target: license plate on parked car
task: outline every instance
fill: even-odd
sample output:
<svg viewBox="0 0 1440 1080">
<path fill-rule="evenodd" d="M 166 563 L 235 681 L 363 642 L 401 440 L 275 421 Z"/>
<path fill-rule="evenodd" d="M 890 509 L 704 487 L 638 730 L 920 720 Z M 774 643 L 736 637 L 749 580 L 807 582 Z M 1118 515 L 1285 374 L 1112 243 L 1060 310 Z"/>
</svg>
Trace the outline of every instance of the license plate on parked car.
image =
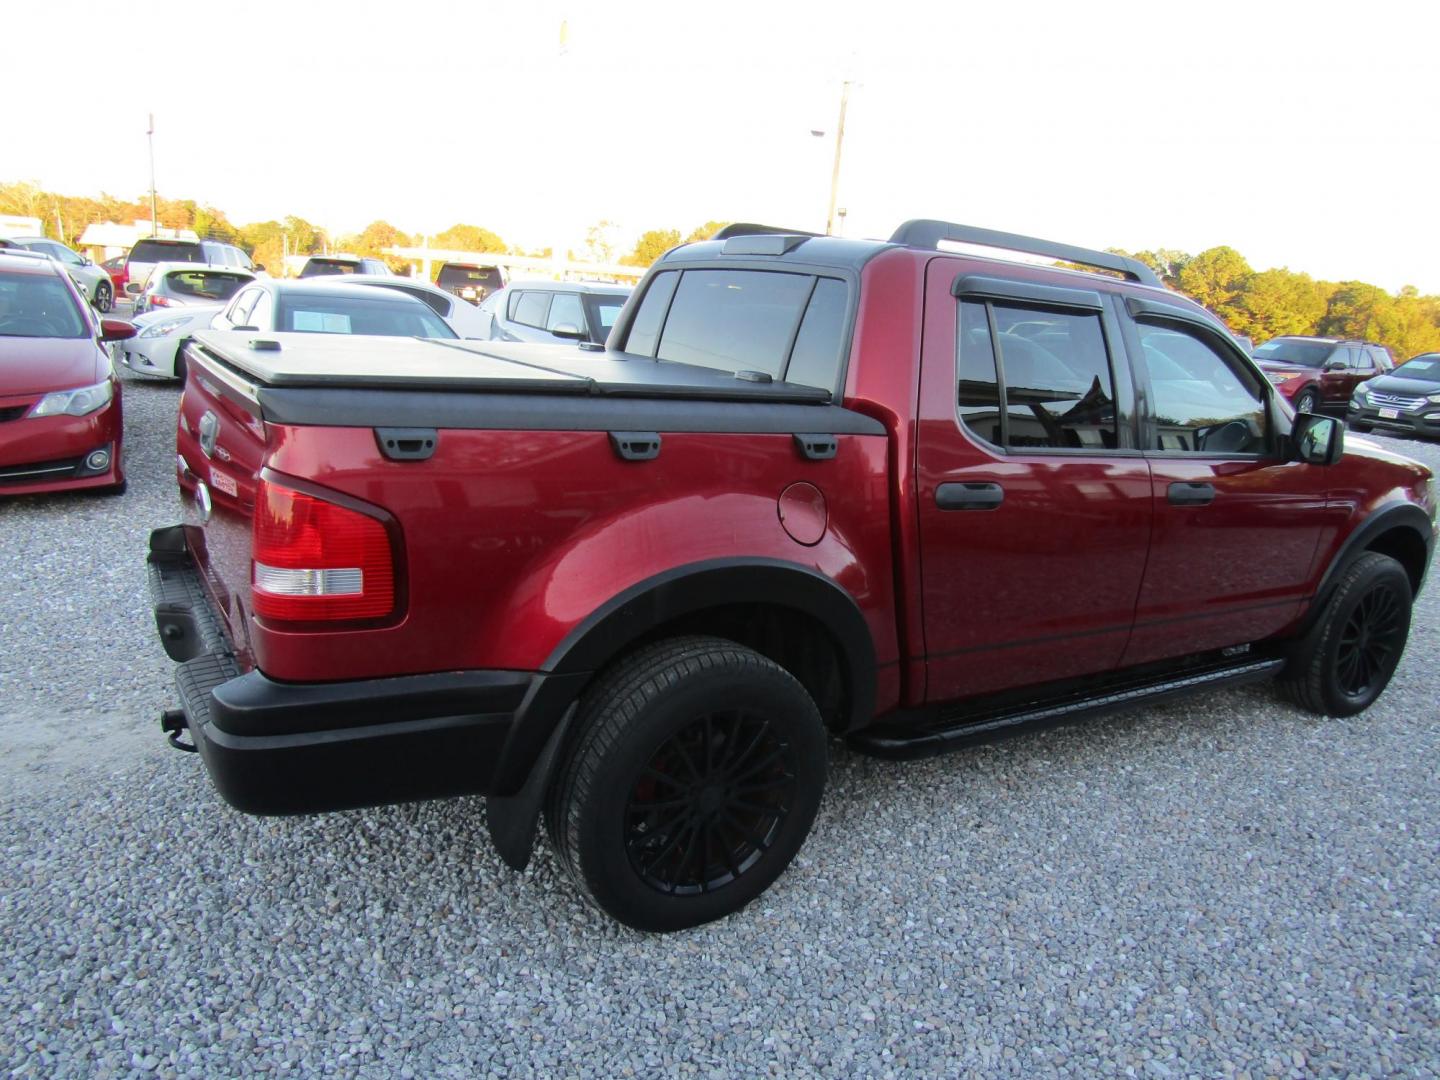
<svg viewBox="0 0 1440 1080">
<path fill-rule="evenodd" d="M 1378 412 L 1379 418 L 1390 419 L 1394 419 L 1398 418 L 1398 410 L 1394 408 L 1381 408 Z"/>
</svg>

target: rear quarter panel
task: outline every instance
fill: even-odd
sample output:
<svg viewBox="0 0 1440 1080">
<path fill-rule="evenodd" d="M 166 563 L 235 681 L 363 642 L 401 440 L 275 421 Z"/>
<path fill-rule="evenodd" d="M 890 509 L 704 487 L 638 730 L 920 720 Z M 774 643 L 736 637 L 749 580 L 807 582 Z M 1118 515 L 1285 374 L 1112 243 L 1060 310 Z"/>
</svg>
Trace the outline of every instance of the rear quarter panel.
<svg viewBox="0 0 1440 1080">
<path fill-rule="evenodd" d="M 537 670 L 570 630 L 615 595 L 662 572 L 707 560 L 743 557 L 780 559 L 823 573 L 849 592 L 865 615 L 881 665 L 896 659 L 885 437 L 843 435 L 834 460 L 811 463 L 796 452 L 791 435 L 665 433 L 660 457 L 647 462 L 624 461 L 613 452 L 606 432 L 442 430 L 435 455 L 422 462 L 391 462 L 379 452 L 372 429 L 270 425 L 267 465 L 279 478 L 300 477 L 382 508 L 394 516 L 403 536 L 402 572 L 408 601 L 394 625 L 362 630 L 286 632 L 248 615 L 248 574 L 227 563 L 226 577 L 244 614 L 255 663 L 270 677 L 285 680 L 328 680 L 474 668 Z M 803 480 L 818 486 L 826 497 L 829 527 L 813 547 L 793 541 L 781 524 L 777 501 L 788 484 Z"/>
</svg>

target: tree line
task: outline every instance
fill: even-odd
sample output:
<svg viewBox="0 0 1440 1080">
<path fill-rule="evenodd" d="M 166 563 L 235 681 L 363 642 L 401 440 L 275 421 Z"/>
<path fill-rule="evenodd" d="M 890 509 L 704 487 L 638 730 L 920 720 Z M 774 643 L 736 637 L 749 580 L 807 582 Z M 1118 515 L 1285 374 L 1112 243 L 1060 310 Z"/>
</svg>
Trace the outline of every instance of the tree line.
<svg viewBox="0 0 1440 1080">
<path fill-rule="evenodd" d="M 1219 246 L 1191 255 L 1168 248 L 1130 253 L 1114 247 L 1111 252 L 1136 258 L 1150 266 L 1167 286 L 1188 296 L 1221 318 L 1233 332 L 1250 337 L 1257 344 L 1281 335 L 1309 335 L 1367 340 L 1387 346 L 1397 362 L 1424 352 L 1440 351 L 1440 296 L 1420 294 L 1414 286 L 1405 286 L 1396 295 L 1360 280 L 1320 281 L 1285 268 L 1255 271 L 1235 248 Z"/>
<path fill-rule="evenodd" d="M 1326 282 L 1283 268 L 1256 272 L 1236 249 L 1222 245 L 1192 255 L 1167 248 L 1129 253 L 1112 247 L 1111 252 L 1135 257 L 1153 268 L 1167 286 L 1194 299 L 1220 317 L 1235 332 L 1261 343 L 1275 336 L 1299 334 L 1356 338 L 1385 344 L 1397 360 L 1440 349 L 1440 296 L 1422 295 L 1410 285 L 1395 294 L 1361 281 Z M 405 232 L 383 220 L 374 221 L 357 234 L 334 236 L 300 216 L 240 225 L 233 224 L 220 209 L 191 200 L 157 199 L 157 223 L 243 246 L 258 263 L 279 268 L 284 253 L 307 255 L 333 249 L 386 259 L 396 271 L 408 271 L 408 263 L 382 254 L 383 248 L 427 245 L 433 248 L 507 253 L 549 258 L 552 248 L 529 249 L 508 245 L 499 234 L 482 226 L 460 223 L 429 237 Z M 0 183 L 0 213 L 40 218 L 46 234 L 73 247 L 90 223 L 149 220 L 149 199 L 126 200 L 102 193 L 98 198 L 53 194 L 30 182 Z M 710 238 L 725 222 L 709 221 L 685 234 L 674 228 L 643 231 L 628 253 L 617 248 L 615 223 L 603 219 L 588 230 L 583 247 L 566 251 L 570 258 L 646 268 L 674 245 Z"/>
<path fill-rule="evenodd" d="M 257 263 L 278 268 L 285 254 L 307 255 L 336 250 L 385 259 L 397 272 L 408 272 L 409 262 L 382 254 L 387 247 L 427 246 L 431 248 L 512 254 L 548 258 L 554 254 L 552 247 L 530 249 L 509 245 L 496 232 L 478 225 L 458 223 L 438 234 L 410 234 L 383 220 L 374 221 L 358 233 L 331 236 L 325 229 L 299 216 L 240 225 L 233 224 L 221 210 L 195 201 L 158 197 L 156 203 L 156 224 L 167 229 L 193 230 L 199 237 L 233 243 L 245 249 Z M 152 215 L 150 201 L 143 196 L 128 200 L 102 193 L 99 197 L 70 196 L 46 191 L 31 182 L 0 183 L 0 213 L 39 218 L 46 235 L 74 248 L 90 223 L 148 221 Z M 601 221 L 590 228 L 584 247 L 567 251 L 568 257 L 646 268 L 668 249 L 684 242 L 707 238 L 726 223 L 710 221 L 683 237 L 677 229 L 654 229 L 641 234 L 632 250 L 623 254 L 615 249 L 613 222 Z"/>
</svg>

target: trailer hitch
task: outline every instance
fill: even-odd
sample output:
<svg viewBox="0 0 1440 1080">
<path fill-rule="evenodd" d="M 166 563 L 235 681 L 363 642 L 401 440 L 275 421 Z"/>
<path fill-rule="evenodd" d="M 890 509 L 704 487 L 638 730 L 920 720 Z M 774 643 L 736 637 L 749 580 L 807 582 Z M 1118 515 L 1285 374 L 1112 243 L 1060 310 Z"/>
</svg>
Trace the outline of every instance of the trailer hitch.
<svg viewBox="0 0 1440 1080">
<path fill-rule="evenodd" d="M 189 728 L 188 721 L 182 709 L 169 709 L 162 711 L 160 718 L 160 725 L 170 745 L 178 750 L 191 753 L 197 752 L 197 748 L 193 742 L 185 742 L 180 740 L 180 734 Z"/>
</svg>

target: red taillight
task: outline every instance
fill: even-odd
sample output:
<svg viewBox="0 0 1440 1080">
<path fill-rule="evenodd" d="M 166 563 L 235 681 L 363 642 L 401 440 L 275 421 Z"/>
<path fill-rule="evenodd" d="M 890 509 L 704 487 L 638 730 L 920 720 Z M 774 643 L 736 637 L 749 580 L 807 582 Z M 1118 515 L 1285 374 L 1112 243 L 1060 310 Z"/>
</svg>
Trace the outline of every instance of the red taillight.
<svg viewBox="0 0 1440 1080">
<path fill-rule="evenodd" d="M 149 304 L 153 307 L 164 307 L 173 306 L 173 301 L 162 295 L 152 295 L 149 299 Z"/>
<path fill-rule="evenodd" d="M 392 548 L 384 524 L 368 515 L 261 478 L 257 488 L 253 529 L 252 606 L 256 616 L 280 620 L 301 621 L 370 619 L 388 616 L 394 608 L 394 578 Z"/>
</svg>

